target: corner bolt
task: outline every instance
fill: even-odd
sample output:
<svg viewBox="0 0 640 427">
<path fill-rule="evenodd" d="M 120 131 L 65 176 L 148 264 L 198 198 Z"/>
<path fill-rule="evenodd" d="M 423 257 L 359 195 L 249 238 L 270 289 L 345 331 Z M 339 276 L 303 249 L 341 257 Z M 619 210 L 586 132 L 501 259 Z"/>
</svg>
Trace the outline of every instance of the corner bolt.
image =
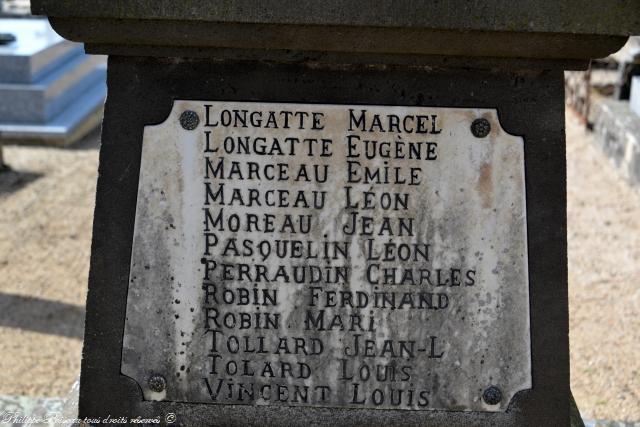
<svg viewBox="0 0 640 427">
<path fill-rule="evenodd" d="M 180 123 L 182 127 L 186 130 L 195 130 L 198 125 L 200 121 L 199 117 L 195 111 L 189 110 L 185 110 L 180 116 Z"/>
<path fill-rule="evenodd" d="M 500 403 L 502 399 L 502 392 L 498 387 L 494 386 L 489 386 L 483 393 L 482 397 L 485 402 L 490 405 L 496 405 Z"/>
<path fill-rule="evenodd" d="M 156 392 L 161 392 L 165 390 L 166 388 L 166 382 L 165 378 L 161 375 L 157 374 L 153 374 L 148 380 L 148 385 L 150 390 Z"/>
<path fill-rule="evenodd" d="M 491 126 L 488 120 L 483 118 L 479 118 L 474 120 L 471 125 L 471 131 L 473 135 L 479 138 L 484 138 L 489 134 L 491 130 Z"/>
</svg>

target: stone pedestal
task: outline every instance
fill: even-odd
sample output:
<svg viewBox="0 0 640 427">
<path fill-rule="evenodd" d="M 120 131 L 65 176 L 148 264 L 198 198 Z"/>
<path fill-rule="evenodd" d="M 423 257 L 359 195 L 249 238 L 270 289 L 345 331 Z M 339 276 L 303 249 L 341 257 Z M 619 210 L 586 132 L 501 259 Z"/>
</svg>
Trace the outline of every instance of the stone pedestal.
<svg viewBox="0 0 640 427">
<path fill-rule="evenodd" d="M 638 3 L 626 1 L 605 13 L 592 2 L 574 1 L 558 4 L 491 2 L 338 1 L 297 3 L 230 1 L 223 8 L 216 2 L 139 2 L 117 7 L 111 2 L 33 0 L 33 12 L 48 15 L 55 29 L 70 39 L 84 42 L 87 52 L 110 55 L 94 228 L 80 395 L 80 417 L 143 417 L 189 425 L 363 425 L 512 426 L 569 425 L 570 411 L 566 247 L 566 217 L 563 70 L 586 68 L 590 58 L 604 56 L 619 48 L 637 27 Z M 268 232 L 269 222 L 310 209 L 280 200 L 278 209 L 265 197 L 300 188 L 287 172 L 300 165 L 331 166 L 330 184 L 316 183 L 305 189 L 326 194 L 330 203 L 309 215 L 315 227 L 302 241 L 344 243 L 348 253 L 320 263 L 290 255 L 273 264 L 252 252 L 258 239 L 265 246 L 299 238 L 291 231 Z M 387 248 L 386 258 L 367 247 L 370 226 L 385 224 L 385 208 L 345 200 L 345 181 L 381 200 L 392 193 L 409 194 L 390 219 L 406 211 L 406 235 L 380 230 L 370 244 Z M 346 267 L 346 278 L 293 283 L 285 274 L 266 277 L 276 268 L 327 266 Z M 371 316 L 373 329 L 327 328 L 300 316 L 321 311 L 332 316 Z M 284 129 L 296 138 L 327 138 L 326 158 L 307 152 L 281 152 Z M 263 226 L 224 229 L 207 211 L 259 218 Z M 373 273 L 378 262 L 389 268 L 417 269 L 427 280 L 380 278 Z M 210 186 L 222 184 L 255 200 L 239 208 Z M 219 320 L 257 322 L 258 313 L 273 314 L 277 328 L 245 328 Z M 374 302 L 376 292 L 403 292 L 404 303 L 390 308 Z M 403 371 L 405 376 L 371 379 L 368 365 Z M 365 159 L 363 140 L 385 141 L 385 148 Z M 345 219 L 355 213 L 370 217 L 352 234 Z M 256 298 L 275 290 L 272 300 L 242 304 L 244 291 Z M 410 243 L 424 249 L 410 257 L 393 251 Z M 286 170 L 279 184 L 268 180 L 275 163 Z M 226 176 L 219 161 L 235 161 L 241 169 Z M 394 184 L 371 171 L 386 167 L 395 172 Z M 423 298 L 425 311 L 406 311 L 413 298 Z M 282 117 L 313 117 L 311 122 L 282 123 Z M 416 172 L 415 190 L 398 175 Z M 245 252 L 229 249 L 234 239 L 243 239 Z M 400 140 L 415 144 L 412 160 L 406 153 Z M 367 184 L 352 168 L 368 166 Z M 419 154 L 418 143 L 433 146 L 432 154 Z M 379 112 L 371 123 L 361 117 L 362 111 Z M 272 364 L 280 366 L 279 374 L 269 375 Z M 222 350 L 211 335 L 227 345 Z"/>
</svg>

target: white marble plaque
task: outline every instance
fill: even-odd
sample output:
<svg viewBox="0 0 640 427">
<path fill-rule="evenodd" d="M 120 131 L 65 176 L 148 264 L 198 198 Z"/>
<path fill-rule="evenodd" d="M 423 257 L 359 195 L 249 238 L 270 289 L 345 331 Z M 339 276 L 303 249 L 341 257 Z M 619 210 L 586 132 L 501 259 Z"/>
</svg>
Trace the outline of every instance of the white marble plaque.
<svg viewBox="0 0 640 427">
<path fill-rule="evenodd" d="M 122 358 L 122 372 L 139 383 L 145 399 L 218 404 L 279 405 L 408 410 L 505 411 L 515 393 L 531 388 L 531 370 L 523 139 L 503 131 L 495 110 L 421 107 L 198 101 L 176 101 L 168 118 L 162 124 L 146 126 L 144 132 Z"/>
</svg>

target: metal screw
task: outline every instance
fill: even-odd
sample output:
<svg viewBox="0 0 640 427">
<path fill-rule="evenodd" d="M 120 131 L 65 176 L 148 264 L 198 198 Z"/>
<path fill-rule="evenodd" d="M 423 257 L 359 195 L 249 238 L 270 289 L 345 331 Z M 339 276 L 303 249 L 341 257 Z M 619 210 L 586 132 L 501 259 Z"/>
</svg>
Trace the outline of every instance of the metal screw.
<svg viewBox="0 0 640 427">
<path fill-rule="evenodd" d="M 502 399 L 502 392 L 498 387 L 494 386 L 489 386 L 484 392 L 482 397 L 485 402 L 490 405 L 497 405 Z"/>
<path fill-rule="evenodd" d="M 148 383 L 149 389 L 155 392 L 162 392 L 166 387 L 166 382 L 165 378 L 161 375 L 157 374 L 153 374 L 148 380 Z"/>
<path fill-rule="evenodd" d="M 474 136 L 480 138 L 484 138 L 489 134 L 491 130 L 491 126 L 488 120 L 483 118 L 479 118 L 474 120 L 471 125 L 471 130 Z"/>
<path fill-rule="evenodd" d="M 194 130 L 198 126 L 199 122 L 199 117 L 195 111 L 189 110 L 185 110 L 180 117 L 180 123 L 182 127 L 186 130 Z"/>
</svg>

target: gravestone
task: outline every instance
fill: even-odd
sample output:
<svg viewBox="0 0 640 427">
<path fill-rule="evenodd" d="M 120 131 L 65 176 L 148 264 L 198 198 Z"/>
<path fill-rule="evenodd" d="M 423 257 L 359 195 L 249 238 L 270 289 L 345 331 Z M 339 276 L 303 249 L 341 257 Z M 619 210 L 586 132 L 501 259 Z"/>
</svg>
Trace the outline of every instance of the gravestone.
<svg viewBox="0 0 640 427">
<path fill-rule="evenodd" d="M 640 118 L 632 109 L 628 101 L 606 99 L 600 101 L 594 105 L 594 142 L 602 151 L 625 180 L 634 187 L 640 185 Z"/>
<path fill-rule="evenodd" d="M 128 3 L 33 0 L 33 12 L 48 15 L 54 28 L 66 38 L 84 42 L 87 52 L 110 55 L 91 261 L 80 396 L 80 417 L 96 422 L 107 417 L 141 418 L 185 425 L 364 425 L 513 426 L 568 425 L 570 406 L 568 340 L 563 69 L 585 69 L 590 58 L 606 56 L 624 44 L 628 34 L 638 30 L 639 5 L 625 0 L 604 14 L 594 3 L 576 0 L 559 4 L 525 1 L 516 8 L 507 1 L 438 3 L 406 1 L 274 2 L 144 2 Z"/>
<path fill-rule="evenodd" d="M 105 80 L 106 66 L 104 57 L 84 55 L 82 45 L 65 40 L 55 33 L 47 21 L 41 18 L 0 18 L 0 32 L 7 35 L 6 43 L 0 43 L 0 138 L 6 143 L 36 143 L 63 146 L 75 142 L 96 127 L 100 122 L 106 90 Z"/>
</svg>

